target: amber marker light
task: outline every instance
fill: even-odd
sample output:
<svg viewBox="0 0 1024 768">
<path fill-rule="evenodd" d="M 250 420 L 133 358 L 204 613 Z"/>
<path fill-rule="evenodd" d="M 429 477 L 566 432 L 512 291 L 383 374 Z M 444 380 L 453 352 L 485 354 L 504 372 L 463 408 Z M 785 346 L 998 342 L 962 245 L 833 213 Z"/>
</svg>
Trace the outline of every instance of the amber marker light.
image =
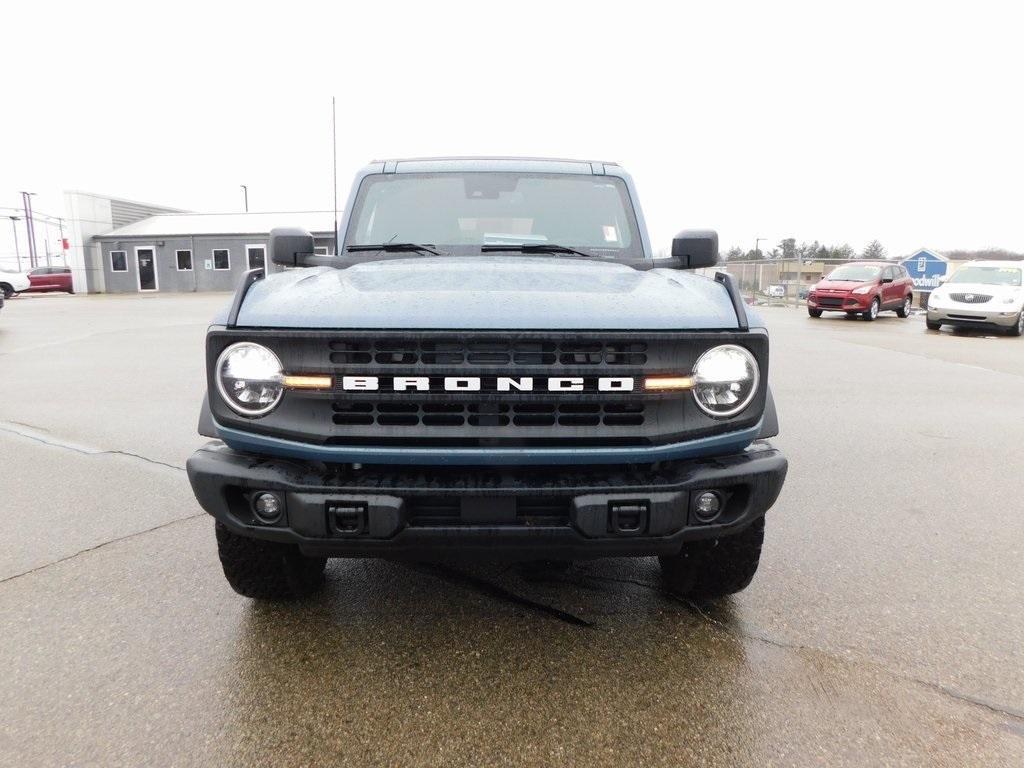
<svg viewBox="0 0 1024 768">
<path fill-rule="evenodd" d="M 693 388 L 694 384 L 694 380 L 692 376 L 660 376 L 658 377 L 646 377 L 644 384 L 644 389 L 652 391 L 674 391 L 689 390 Z"/>
<path fill-rule="evenodd" d="M 308 390 L 329 389 L 333 388 L 333 378 L 330 376 L 314 375 L 285 375 L 282 382 L 283 386 L 290 389 L 304 389 Z"/>
</svg>

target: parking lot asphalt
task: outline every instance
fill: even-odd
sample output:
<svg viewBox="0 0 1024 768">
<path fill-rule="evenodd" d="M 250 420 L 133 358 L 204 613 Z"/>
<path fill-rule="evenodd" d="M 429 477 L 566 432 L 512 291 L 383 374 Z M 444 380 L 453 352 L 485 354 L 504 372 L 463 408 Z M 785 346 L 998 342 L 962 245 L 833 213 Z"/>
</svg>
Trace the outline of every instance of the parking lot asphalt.
<svg viewBox="0 0 1024 768">
<path fill-rule="evenodd" d="M 584 561 L 561 573 L 521 565 L 411 565 L 369 560 L 331 560 L 325 592 L 302 603 L 259 605 L 233 594 L 219 572 L 211 519 L 196 505 L 182 468 L 189 452 L 205 441 L 194 433 L 203 386 L 203 336 L 208 319 L 229 299 L 225 295 L 17 297 L 0 312 L 0 504 L 7 519 L 0 559 L 0 720 L 0 765 L 865 765 L 1020 765 L 1024 760 L 1024 600 L 1021 436 L 1024 423 L 1024 339 L 926 331 L 921 317 L 864 322 L 836 316 L 813 320 L 796 308 L 762 310 L 772 333 L 772 381 L 790 467 L 787 485 L 769 516 L 761 569 L 749 589 L 713 607 L 682 602 L 662 590 L 655 559 Z"/>
</svg>

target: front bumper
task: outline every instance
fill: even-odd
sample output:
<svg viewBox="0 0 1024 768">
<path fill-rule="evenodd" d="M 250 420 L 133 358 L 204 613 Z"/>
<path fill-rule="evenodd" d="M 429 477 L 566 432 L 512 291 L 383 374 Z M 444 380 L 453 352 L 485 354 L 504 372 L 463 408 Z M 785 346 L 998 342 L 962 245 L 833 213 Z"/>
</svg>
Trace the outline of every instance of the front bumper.
<svg viewBox="0 0 1024 768">
<path fill-rule="evenodd" d="M 979 305 L 965 304 L 959 307 L 946 305 L 938 307 L 929 306 L 927 312 L 927 322 L 952 325 L 963 327 L 993 327 L 999 329 L 1011 329 L 1017 324 L 1021 310 L 1009 305 L 987 307 L 983 309 L 975 308 Z"/>
<path fill-rule="evenodd" d="M 639 466 L 603 466 L 535 468 L 411 468 L 384 466 L 360 469 L 342 465 L 327 465 L 237 452 L 218 442 L 208 443 L 187 461 L 187 471 L 198 501 L 206 511 L 237 534 L 298 545 L 306 555 L 340 557 L 514 557 L 567 559 L 674 554 L 686 540 L 727 536 L 743 529 L 773 506 L 788 471 L 786 459 L 766 441 L 758 441 L 736 455 Z M 261 524 L 252 511 L 252 500 L 257 492 L 274 492 L 284 504 L 284 514 L 273 524 Z M 718 493 L 723 507 L 714 522 L 701 522 L 693 508 L 696 496 L 707 489 Z"/>
</svg>

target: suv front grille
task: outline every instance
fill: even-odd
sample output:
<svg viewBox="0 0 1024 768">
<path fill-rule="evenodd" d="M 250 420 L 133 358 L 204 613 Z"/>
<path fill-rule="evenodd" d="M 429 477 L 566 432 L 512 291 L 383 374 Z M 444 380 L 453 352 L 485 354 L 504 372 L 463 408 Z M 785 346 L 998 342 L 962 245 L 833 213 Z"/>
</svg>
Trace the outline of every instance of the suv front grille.
<svg viewBox="0 0 1024 768">
<path fill-rule="evenodd" d="M 637 402 L 615 402 L 593 403 L 570 402 L 554 403 L 533 402 L 471 403 L 414 401 L 399 402 L 336 401 L 332 404 L 333 422 L 337 425 L 355 425 L 455 427 L 553 427 L 642 426 L 645 419 L 645 405 Z"/>
<path fill-rule="evenodd" d="M 242 339 L 260 342 L 275 352 L 288 372 L 332 376 L 336 384 L 331 392 L 290 390 L 276 409 L 256 421 L 239 417 L 215 397 L 211 402 L 218 425 L 320 445 L 416 446 L 421 447 L 650 446 L 695 439 L 753 427 L 763 413 L 767 375 L 768 339 L 761 329 L 693 331 L 389 330 L 232 329 L 208 335 L 208 371 L 214 370 L 217 358 L 226 345 Z M 688 375 L 701 354 L 712 346 L 731 343 L 750 348 L 761 366 L 761 386 L 752 406 L 733 419 L 713 419 L 698 409 L 689 391 L 645 391 L 645 376 Z M 448 389 L 448 378 L 480 379 L 476 389 Z M 551 389 L 551 378 L 574 378 L 574 392 Z M 620 391 L 604 388 L 612 379 L 633 380 L 633 386 Z"/>
<path fill-rule="evenodd" d="M 817 297 L 817 303 L 819 307 L 842 307 L 844 300 L 842 297 Z"/>
<path fill-rule="evenodd" d="M 980 294 L 956 293 L 951 293 L 950 298 L 954 301 L 971 304 L 978 304 L 985 303 L 991 300 L 992 296 Z"/>
</svg>

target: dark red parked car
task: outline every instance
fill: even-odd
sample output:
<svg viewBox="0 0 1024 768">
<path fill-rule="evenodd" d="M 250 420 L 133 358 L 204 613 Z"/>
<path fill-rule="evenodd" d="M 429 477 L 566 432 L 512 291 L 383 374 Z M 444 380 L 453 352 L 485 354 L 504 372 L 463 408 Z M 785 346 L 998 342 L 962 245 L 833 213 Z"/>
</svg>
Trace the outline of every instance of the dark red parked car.
<svg viewBox="0 0 1024 768">
<path fill-rule="evenodd" d="M 74 293 L 71 270 L 67 267 L 50 266 L 52 267 L 39 267 L 32 270 L 28 273 L 31 286 L 26 292 L 53 292 L 60 291 L 70 293 Z"/>
<path fill-rule="evenodd" d="M 852 262 L 838 267 L 811 288 L 807 298 L 808 314 L 814 318 L 820 317 L 824 311 L 844 312 L 849 316 L 861 315 L 865 320 L 874 320 L 880 311 L 895 311 L 898 316 L 905 318 L 911 314 L 913 282 L 902 265 L 885 262 Z"/>
</svg>

